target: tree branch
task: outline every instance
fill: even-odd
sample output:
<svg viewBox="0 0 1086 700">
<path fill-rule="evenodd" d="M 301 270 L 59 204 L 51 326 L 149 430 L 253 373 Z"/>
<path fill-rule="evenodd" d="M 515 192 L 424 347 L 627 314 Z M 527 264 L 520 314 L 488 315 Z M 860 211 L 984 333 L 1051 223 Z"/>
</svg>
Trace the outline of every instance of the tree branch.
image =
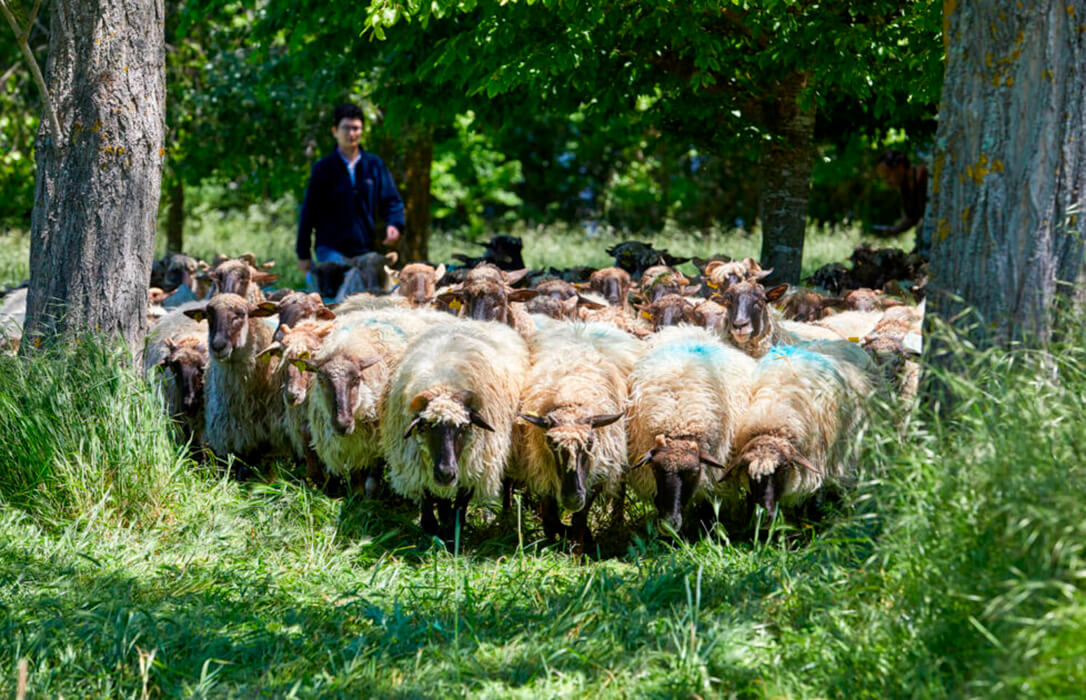
<svg viewBox="0 0 1086 700">
<path fill-rule="evenodd" d="M 54 148 L 59 147 L 62 139 L 62 131 L 43 76 L 28 43 L 29 36 L 41 4 L 41 0 L 36 0 L 25 34 L 20 28 L 17 20 L 7 5 L 7 0 L 0 0 L 0 10 L 4 14 L 16 37 L 19 48 L 31 71 L 33 77 L 42 95 L 43 104 L 52 137 L 52 144 Z"/>
</svg>

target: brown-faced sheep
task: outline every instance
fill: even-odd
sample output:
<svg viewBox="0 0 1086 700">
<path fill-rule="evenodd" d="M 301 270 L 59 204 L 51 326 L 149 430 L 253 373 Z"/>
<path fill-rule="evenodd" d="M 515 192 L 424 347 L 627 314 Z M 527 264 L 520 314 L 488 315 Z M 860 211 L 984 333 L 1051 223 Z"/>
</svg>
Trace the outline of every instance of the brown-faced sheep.
<svg viewBox="0 0 1086 700">
<path fill-rule="evenodd" d="M 414 339 L 394 374 L 381 417 L 381 441 L 387 464 L 387 476 L 393 491 L 421 503 L 421 525 L 426 532 L 450 538 L 461 510 L 469 500 L 493 501 L 498 498 L 512 448 L 512 433 L 524 379 L 529 367 L 528 349 L 522 337 L 503 323 L 462 321 L 432 326 Z M 438 500 L 443 503 L 441 523 L 434 516 L 433 507 Z M 452 510 L 448 509 L 448 499 L 456 499 Z"/>
<path fill-rule="evenodd" d="M 436 268 L 424 263 L 412 263 L 404 266 L 395 276 L 398 281 L 398 293 L 409 301 L 410 305 L 415 308 L 421 308 L 427 306 L 434 300 L 436 293 L 436 285 L 445 275 L 446 269 L 443 263 Z"/>
<path fill-rule="evenodd" d="M 817 341 L 798 345 L 773 347 L 759 362 L 755 372 L 751 403 L 739 421 L 734 442 L 735 455 L 731 464 L 737 477 L 748 486 L 751 503 L 763 506 L 772 515 L 778 503 L 786 507 L 798 504 L 822 489 L 846 487 L 854 477 L 854 457 L 861 440 L 866 418 L 866 400 L 873 390 L 876 376 L 870 359 L 857 345 L 843 341 Z"/>
<path fill-rule="evenodd" d="M 777 312 L 770 307 L 770 303 L 779 300 L 787 289 L 787 285 L 780 285 L 767 291 L 758 282 L 742 281 L 729 286 L 713 298 L 728 309 L 721 335 L 724 339 L 755 358 L 760 358 L 774 345 L 795 342 L 795 338 L 783 330 L 776 316 Z"/>
<path fill-rule="evenodd" d="M 526 380 L 520 409 L 522 419 L 531 425 L 519 425 L 516 430 L 516 478 L 544 500 L 544 529 L 552 537 L 562 530 L 557 505 L 572 513 L 571 538 L 583 552 L 588 537 L 587 516 L 593 502 L 601 494 L 611 499 L 622 498 L 622 478 L 627 461 L 625 424 L 622 419 L 627 397 L 627 377 L 644 345 L 619 329 L 604 324 L 574 324 L 553 327 L 534 336 L 531 342 L 532 367 Z"/>
<path fill-rule="evenodd" d="M 325 306 L 320 295 L 315 292 L 309 293 L 297 291 L 289 291 L 277 301 L 277 311 L 279 324 L 273 337 L 273 341 L 280 341 L 284 332 L 284 327 L 295 328 L 304 321 L 329 321 L 335 319 L 335 313 Z"/>
<path fill-rule="evenodd" d="M 204 376 L 209 361 L 207 348 L 208 328 L 206 323 L 193 320 L 180 311 L 164 316 L 148 330 L 144 354 L 144 376 L 150 379 L 160 370 L 160 385 L 167 412 L 177 420 L 186 439 L 190 439 L 195 446 L 202 441 L 204 414 Z"/>
<path fill-rule="evenodd" d="M 528 274 L 527 269 L 507 273 L 487 263 L 482 263 L 469 272 L 464 282 L 438 295 L 438 300 L 447 305 L 462 317 L 480 321 L 496 321 L 506 324 L 515 329 L 526 339 L 534 332 L 534 325 L 522 304 L 536 297 L 540 292 L 532 289 L 515 289 L 511 286 Z"/>
<path fill-rule="evenodd" d="M 260 458 L 268 451 L 287 446 L 279 428 L 278 389 L 273 380 L 278 360 L 258 361 L 256 356 L 272 342 L 273 327 L 261 319 L 275 315 L 275 303 L 254 304 L 235 294 L 223 293 L 210 298 L 202 307 L 189 309 L 183 312 L 195 320 L 207 320 L 210 360 L 205 383 L 205 417 L 204 438 L 209 447 L 219 455 L 234 454 L 248 461 Z"/>
<path fill-rule="evenodd" d="M 714 497 L 725 503 L 728 512 L 735 512 L 742 502 L 738 489 L 723 480 L 730 457 L 733 439 L 738 421 L 749 403 L 756 361 L 737 349 L 726 346 L 711 332 L 701 327 L 664 328 L 647 342 L 647 349 L 629 376 L 630 404 L 627 422 L 630 456 L 636 462 L 627 479 L 641 497 L 655 503 L 659 517 L 677 532 L 681 528 L 684 508 L 705 497 Z"/>
</svg>

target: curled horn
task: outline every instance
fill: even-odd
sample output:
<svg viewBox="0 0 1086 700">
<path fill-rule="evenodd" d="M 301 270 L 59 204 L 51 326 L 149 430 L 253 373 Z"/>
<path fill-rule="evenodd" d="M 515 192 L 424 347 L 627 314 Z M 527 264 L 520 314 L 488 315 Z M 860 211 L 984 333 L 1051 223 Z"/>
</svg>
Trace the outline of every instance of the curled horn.
<svg viewBox="0 0 1086 700">
<path fill-rule="evenodd" d="M 822 471 L 815 466 L 810 460 L 796 452 L 789 457 L 791 462 L 808 470 L 817 475 L 821 475 Z"/>
<path fill-rule="evenodd" d="M 650 462 L 654 457 L 657 449 L 655 448 L 649 450 L 636 461 L 627 468 L 631 471 L 639 468 Z"/>
<path fill-rule="evenodd" d="M 382 360 L 381 355 L 373 355 L 360 359 L 356 359 L 356 361 L 359 371 L 363 371 L 367 368 L 376 364 Z"/>
<path fill-rule="evenodd" d="M 547 430 L 555 426 L 554 420 L 549 416 L 542 416 L 531 414 L 526 414 L 522 413 L 518 416 L 523 420 L 536 426 L 544 430 Z"/>
<path fill-rule="evenodd" d="M 266 360 L 273 356 L 282 356 L 283 347 L 280 342 L 273 342 L 257 354 L 256 358 L 259 359 Z"/>
<path fill-rule="evenodd" d="M 727 477 L 731 470 L 734 468 L 735 464 L 733 463 L 727 466 L 723 465 L 716 461 L 699 448 L 699 461 L 704 465 L 708 467 L 722 471 L 721 478 Z"/>
</svg>

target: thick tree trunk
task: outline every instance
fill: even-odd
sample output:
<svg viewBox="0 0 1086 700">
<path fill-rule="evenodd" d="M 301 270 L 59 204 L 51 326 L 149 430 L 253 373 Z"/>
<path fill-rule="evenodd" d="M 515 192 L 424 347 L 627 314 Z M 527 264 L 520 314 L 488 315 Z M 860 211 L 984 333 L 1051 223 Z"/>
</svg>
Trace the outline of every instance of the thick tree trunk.
<svg viewBox="0 0 1086 700">
<path fill-rule="evenodd" d="M 63 134 L 39 139 L 30 259 L 31 276 L 24 347 L 88 332 L 122 339 L 136 356 L 142 347 L 161 177 L 165 96 L 163 0 L 55 0 L 51 5 L 52 15 L 47 80 Z"/>
<path fill-rule="evenodd" d="M 431 172 L 433 157 L 433 131 L 431 127 L 417 127 L 409 131 L 409 137 L 405 139 L 405 176 L 403 197 L 405 202 L 406 230 L 400 246 L 400 253 L 404 262 L 427 260 L 428 256 L 428 239 L 431 220 L 430 200 Z"/>
<path fill-rule="evenodd" d="M 1081 0 L 1044 0 L 1017 4 L 992 0 L 974 0 L 947 7 L 948 54 L 925 227 L 933 232 L 929 308 L 983 345 L 1020 341 L 1043 345 L 1052 336 L 1052 302 L 1070 293 L 1083 271 L 1086 212 L 1080 211 L 1086 189 L 1086 35 L 1081 30 L 1086 4 Z M 977 312 L 958 316 L 967 307 Z"/>
<path fill-rule="evenodd" d="M 798 283 L 802 270 L 802 262 L 814 152 L 813 141 L 815 110 L 813 105 L 803 109 L 797 100 L 806 82 L 806 76 L 794 74 L 782 82 L 763 106 L 764 123 L 776 138 L 768 146 L 761 160 L 761 194 L 759 210 L 763 238 L 760 264 L 775 271 L 767 282 Z"/>
<path fill-rule="evenodd" d="M 184 210 L 184 188 L 182 180 L 176 176 L 170 181 L 169 192 L 169 206 L 167 213 L 166 231 L 167 235 L 167 251 L 180 253 L 184 251 L 183 242 Z"/>
</svg>

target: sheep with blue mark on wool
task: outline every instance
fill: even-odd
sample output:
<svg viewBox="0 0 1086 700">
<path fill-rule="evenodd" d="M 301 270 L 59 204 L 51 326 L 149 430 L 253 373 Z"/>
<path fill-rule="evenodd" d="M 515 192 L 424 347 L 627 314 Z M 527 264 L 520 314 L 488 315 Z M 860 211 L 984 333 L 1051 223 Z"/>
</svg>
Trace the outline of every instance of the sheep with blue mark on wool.
<svg viewBox="0 0 1086 700">
<path fill-rule="evenodd" d="M 815 341 L 796 345 L 773 347 L 759 362 L 755 371 L 751 401 L 738 423 L 734 444 L 735 455 L 731 464 L 740 480 L 749 490 L 751 500 L 772 512 L 778 503 L 786 507 L 797 505 L 822 489 L 847 487 L 854 478 L 856 454 L 867 418 L 867 400 L 876 386 L 876 370 L 865 352 L 855 344 L 843 341 Z"/>
<path fill-rule="evenodd" d="M 677 531 L 681 527 L 684 509 L 691 503 L 709 497 L 719 500 L 731 512 L 743 505 L 735 482 L 724 481 L 737 423 L 749 403 L 756 361 L 741 351 L 725 345 L 711 332 L 700 327 L 684 326 L 663 328 L 647 342 L 647 349 L 629 376 L 630 396 L 628 422 L 629 453 L 635 464 L 628 476 L 628 481 L 639 496 L 656 504 L 659 517 Z"/>
</svg>

